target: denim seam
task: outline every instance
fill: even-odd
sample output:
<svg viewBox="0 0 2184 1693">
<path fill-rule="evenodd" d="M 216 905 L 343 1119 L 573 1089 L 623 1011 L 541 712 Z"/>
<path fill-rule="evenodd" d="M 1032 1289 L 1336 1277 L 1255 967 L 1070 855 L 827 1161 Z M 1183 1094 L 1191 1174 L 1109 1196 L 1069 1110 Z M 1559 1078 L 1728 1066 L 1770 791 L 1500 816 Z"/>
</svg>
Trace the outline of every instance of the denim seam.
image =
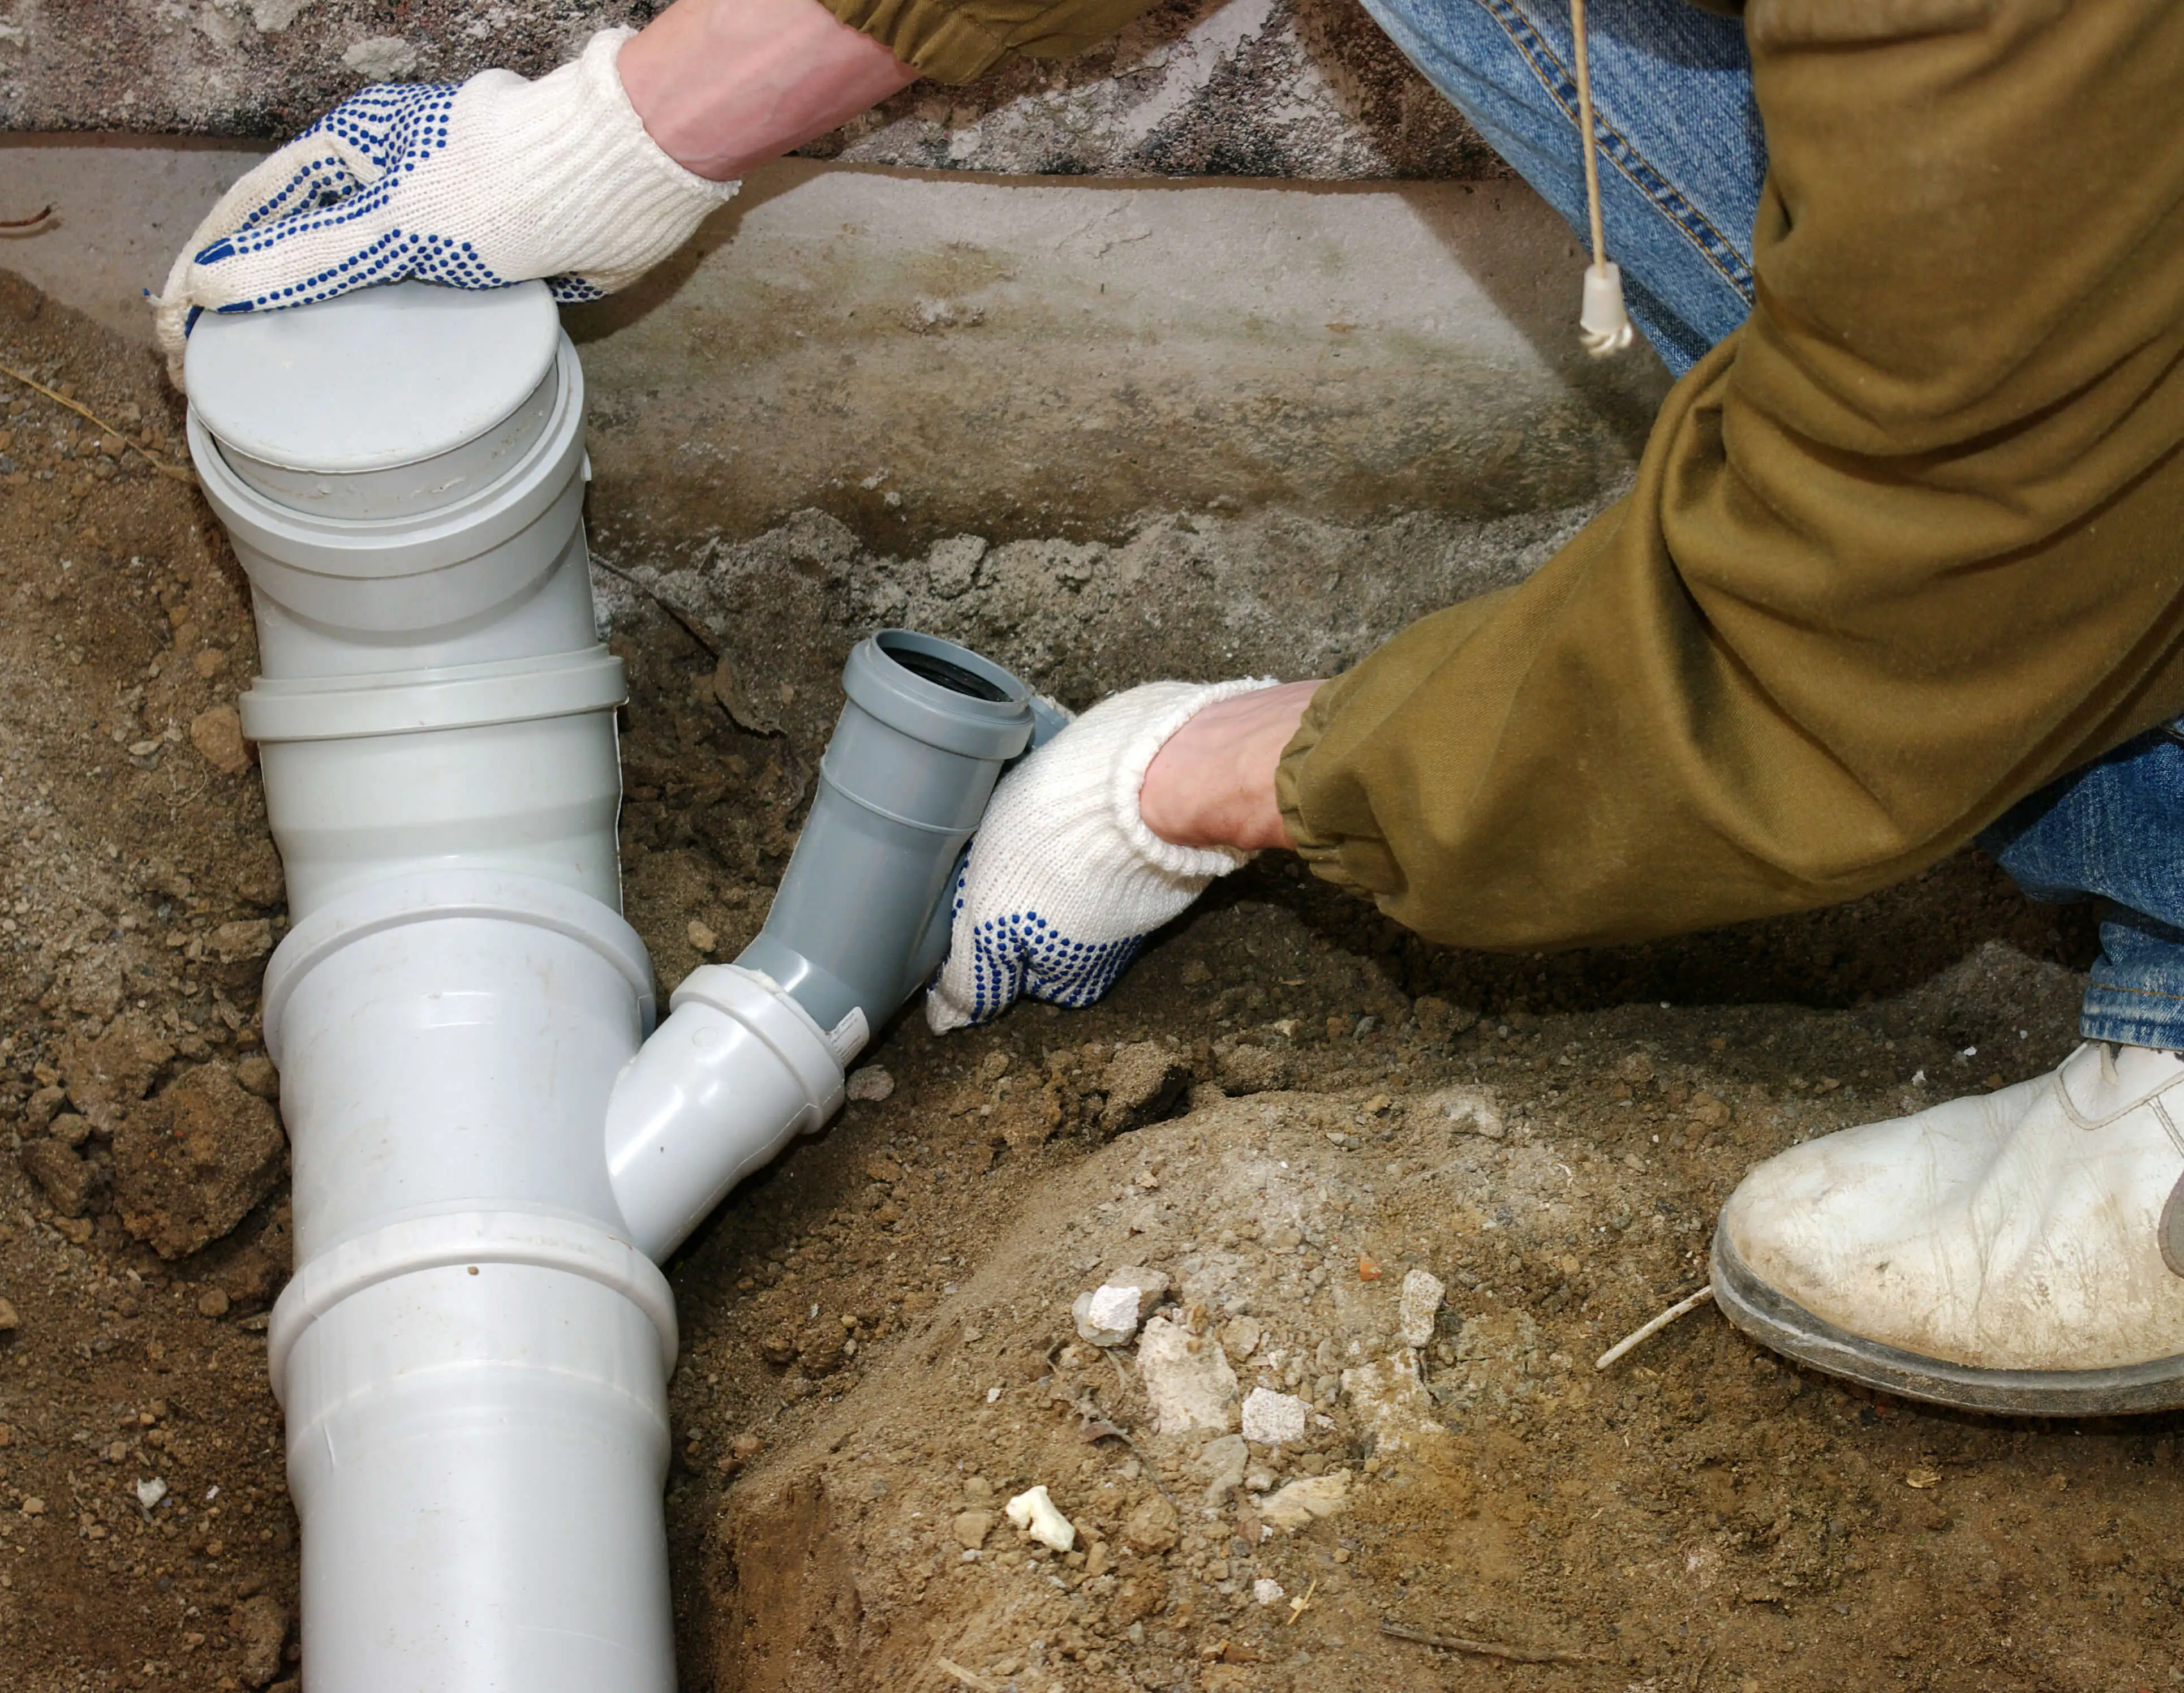
<svg viewBox="0 0 2184 1693">
<path fill-rule="evenodd" d="M 2088 981 L 2088 992 L 2098 990 L 2114 992 L 2160 999 L 2184 1003 L 2184 995 L 2104 982 Z"/>
<path fill-rule="evenodd" d="M 1754 301 L 1754 276 L 1734 248 L 1694 204 L 1663 177 L 1613 125 L 1601 116 L 1596 106 L 1595 120 L 1608 144 L 1605 150 L 1626 179 L 1674 223 L 1695 248 L 1749 305 Z M 1477 0 L 1498 22 L 1544 87 L 1575 127 L 1578 121 L 1575 85 L 1532 24 L 1507 0 Z"/>
</svg>

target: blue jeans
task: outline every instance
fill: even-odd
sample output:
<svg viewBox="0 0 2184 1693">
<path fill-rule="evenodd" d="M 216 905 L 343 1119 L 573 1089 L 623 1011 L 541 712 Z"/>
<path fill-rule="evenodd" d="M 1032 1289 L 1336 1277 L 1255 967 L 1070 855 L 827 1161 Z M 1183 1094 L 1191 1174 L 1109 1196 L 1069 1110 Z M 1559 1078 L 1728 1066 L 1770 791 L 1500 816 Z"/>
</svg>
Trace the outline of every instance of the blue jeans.
<svg viewBox="0 0 2184 1693">
<path fill-rule="evenodd" d="M 1678 0 L 1590 0 L 1588 40 L 1607 253 L 1621 266 L 1630 315 L 1676 376 L 1744 320 L 1752 301 L 1752 234 L 1768 156 L 1741 24 Z M 2102 950 L 2084 1000 L 2081 1032 L 2088 1039 L 2184 1050 L 2184 719 L 2176 726 L 2139 738 L 2021 802 L 1981 836 L 1981 842 L 2034 899 L 2105 900 Z M 1568 0 L 1363 0 L 1368 10 L 1411 60 L 1583 238 L 1586 217 Z M 1580 281 L 1574 266 L 1569 281 L 1573 339 Z"/>
</svg>

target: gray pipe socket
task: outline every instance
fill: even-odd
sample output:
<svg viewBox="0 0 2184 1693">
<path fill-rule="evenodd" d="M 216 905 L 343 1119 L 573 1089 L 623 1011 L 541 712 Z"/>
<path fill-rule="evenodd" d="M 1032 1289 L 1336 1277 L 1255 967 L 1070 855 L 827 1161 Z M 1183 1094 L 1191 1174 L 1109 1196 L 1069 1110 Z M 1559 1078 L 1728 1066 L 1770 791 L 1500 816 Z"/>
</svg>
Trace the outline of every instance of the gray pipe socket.
<svg viewBox="0 0 2184 1693">
<path fill-rule="evenodd" d="M 1008 671 L 953 642 L 901 630 L 887 630 L 859 643 L 844 669 L 846 704 L 822 764 L 817 794 L 764 927 L 736 963 L 765 975 L 795 999 L 843 1051 L 855 1051 L 928 979 L 947 951 L 956 868 L 1005 766 L 1033 743 L 1039 713 L 1028 688 Z"/>
</svg>

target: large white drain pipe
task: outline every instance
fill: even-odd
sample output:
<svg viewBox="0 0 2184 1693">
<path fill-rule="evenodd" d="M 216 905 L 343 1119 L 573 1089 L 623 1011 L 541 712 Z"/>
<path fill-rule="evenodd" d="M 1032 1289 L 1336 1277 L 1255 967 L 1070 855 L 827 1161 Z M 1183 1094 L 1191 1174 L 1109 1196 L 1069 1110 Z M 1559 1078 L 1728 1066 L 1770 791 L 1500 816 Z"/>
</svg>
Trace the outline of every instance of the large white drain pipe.
<svg viewBox="0 0 2184 1693">
<path fill-rule="evenodd" d="M 625 698 L 621 663 L 598 643 L 582 529 L 582 370 L 542 284 L 483 294 L 408 285 L 364 291 L 298 312 L 201 319 L 187 354 L 192 456 L 252 583 L 263 673 L 241 702 L 287 877 L 292 928 L 267 969 L 263 1016 L 292 1150 L 297 1269 L 268 1331 L 273 1386 L 287 1417 L 289 1482 L 303 1528 L 303 1665 L 307 1693 L 670 1693 L 675 1681 L 661 1495 L 671 1445 L 665 1389 L 678 1348 L 671 1296 L 657 1264 L 740 1178 L 839 1107 L 846 1063 L 938 962 L 950 873 L 1002 766 L 1033 735 L 1029 696 L 1009 673 L 950 643 L 893 631 L 858 647 L 812 811 L 763 935 L 737 963 L 694 972 L 656 1034 L 649 959 L 620 912 L 615 710 Z"/>
</svg>

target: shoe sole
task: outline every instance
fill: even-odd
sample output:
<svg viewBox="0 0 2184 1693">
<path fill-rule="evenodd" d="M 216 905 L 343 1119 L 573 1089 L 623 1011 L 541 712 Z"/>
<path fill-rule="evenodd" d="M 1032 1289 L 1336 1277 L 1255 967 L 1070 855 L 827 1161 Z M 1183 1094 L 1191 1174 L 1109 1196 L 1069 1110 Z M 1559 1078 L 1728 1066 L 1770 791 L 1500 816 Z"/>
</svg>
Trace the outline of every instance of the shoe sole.
<svg viewBox="0 0 2184 1693">
<path fill-rule="evenodd" d="M 1809 1312 L 1764 1283 L 1745 1264 L 1719 1225 L 1711 1250 L 1711 1278 L 1716 1302 L 1730 1323 L 1762 1345 L 1829 1374 L 1909 1399 L 1965 1411 L 2011 1416 L 2093 1417 L 2165 1411 L 2184 1406 L 2184 1355 L 2127 1367 L 2092 1370 L 2050 1371 L 1985 1369 L 1936 1359 L 1859 1338 Z"/>
</svg>

